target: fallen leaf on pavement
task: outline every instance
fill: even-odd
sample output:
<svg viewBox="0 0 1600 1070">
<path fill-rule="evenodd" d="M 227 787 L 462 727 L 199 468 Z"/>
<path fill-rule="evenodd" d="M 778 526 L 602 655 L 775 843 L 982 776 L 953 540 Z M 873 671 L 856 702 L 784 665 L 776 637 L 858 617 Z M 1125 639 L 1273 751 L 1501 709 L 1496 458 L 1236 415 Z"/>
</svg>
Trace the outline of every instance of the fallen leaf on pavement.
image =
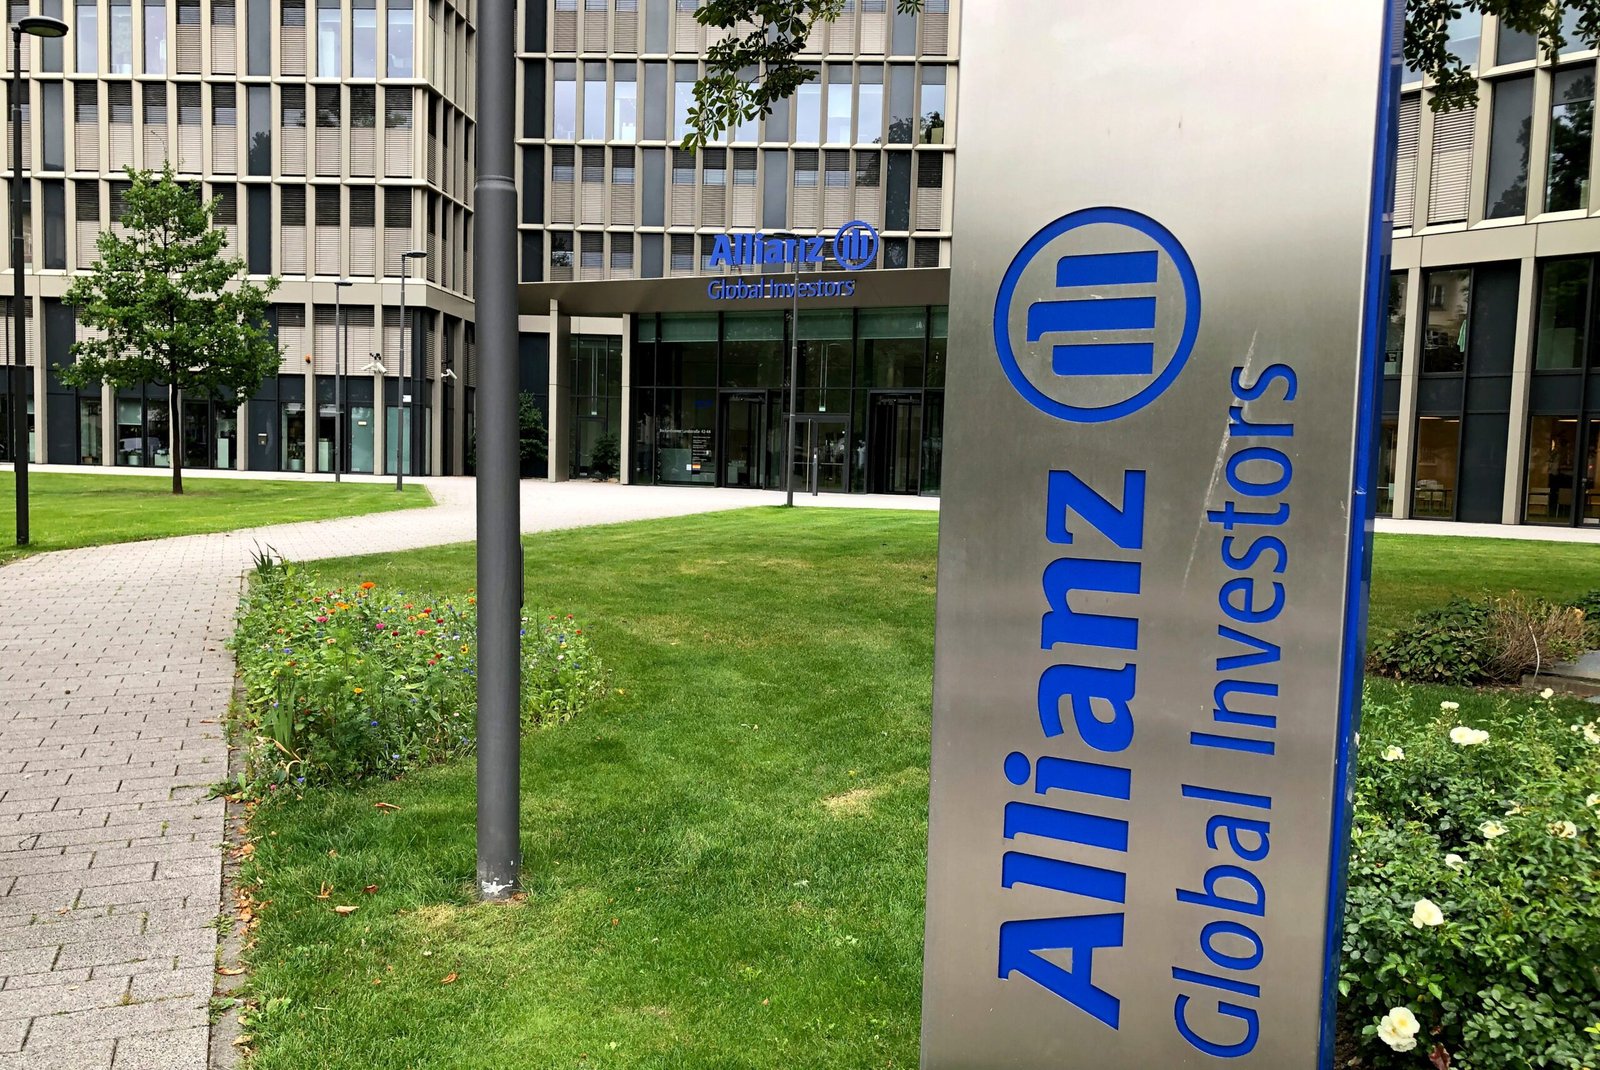
<svg viewBox="0 0 1600 1070">
<path fill-rule="evenodd" d="M 238 976 L 246 973 L 246 968 L 242 967 L 218 967 L 216 973 L 221 976 Z"/>
</svg>

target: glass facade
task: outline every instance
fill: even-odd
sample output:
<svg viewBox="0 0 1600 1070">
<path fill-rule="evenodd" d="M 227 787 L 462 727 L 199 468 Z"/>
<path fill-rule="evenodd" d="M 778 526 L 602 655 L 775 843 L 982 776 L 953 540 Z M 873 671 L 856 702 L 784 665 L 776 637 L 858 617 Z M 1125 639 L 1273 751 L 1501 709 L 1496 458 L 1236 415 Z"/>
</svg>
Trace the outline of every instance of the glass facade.
<svg viewBox="0 0 1600 1070">
<path fill-rule="evenodd" d="M 802 311 L 798 326 L 798 405 L 793 449 L 785 462 L 792 332 L 789 314 L 781 312 L 667 314 L 637 317 L 633 345 L 630 443 L 633 482 L 782 489 L 786 473 L 792 473 L 797 490 L 907 494 L 938 494 L 942 459 L 943 391 L 949 317 L 943 307 Z M 584 385 L 574 382 L 575 399 Z"/>
</svg>

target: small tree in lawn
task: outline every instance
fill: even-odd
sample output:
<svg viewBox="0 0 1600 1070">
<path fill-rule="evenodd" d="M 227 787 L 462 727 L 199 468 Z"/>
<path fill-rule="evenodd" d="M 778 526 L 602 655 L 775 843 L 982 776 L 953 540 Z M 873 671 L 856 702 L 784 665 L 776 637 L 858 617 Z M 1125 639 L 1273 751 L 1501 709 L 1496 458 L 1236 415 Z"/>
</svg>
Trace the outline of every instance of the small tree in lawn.
<svg viewBox="0 0 1600 1070">
<path fill-rule="evenodd" d="M 185 392 L 242 403 L 279 367 L 280 355 L 266 328 L 267 298 L 279 285 L 276 277 L 259 286 L 247 281 L 245 261 L 225 254 L 226 235 L 210 223 L 218 201 L 203 202 L 194 186 L 178 183 L 169 163 L 159 175 L 127 169 L 132 183 L 121 220 L 126 236 L 107 229 L 97 239 L 99 262 L 71 285 L 64 302 L 76 308 L 78 322 L 94 333 L 73 346 L 74 364 L 61 370 L 62 380 L 78 388 L 107 382 L 120 388 L 152 383 L 167 387 L 171 417 L 170 453 L 173 493 L 182 494 L 182 403 Z"/>
</svg>

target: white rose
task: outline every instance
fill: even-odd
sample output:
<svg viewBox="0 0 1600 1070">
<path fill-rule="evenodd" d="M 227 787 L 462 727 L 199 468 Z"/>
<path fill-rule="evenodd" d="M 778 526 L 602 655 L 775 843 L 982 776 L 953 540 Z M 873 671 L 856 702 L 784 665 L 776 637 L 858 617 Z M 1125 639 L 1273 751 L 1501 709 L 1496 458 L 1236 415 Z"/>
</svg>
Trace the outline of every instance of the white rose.
<svg viewBox="0 0 1600 1070">
<path fill-rule="evenodd" d="M 1448 869 L 1459 870 L 1466 866 L 1466 862 L 1463 857 L 1458 854 L 1450 853 L 1445 856 L 1445 863 Z"/>
<path fill-rule="evenodd" d="M 1452 712 L 1460 709 L 1459 703 L 1447 700 L 1440 703 L 1440 709 L 1444 711 L 1448 711 Z"/>
<path fill-rule="evenodd" d="M 1399 1052 L 1408 1052 L 1416 1047 L 1416 1036 L 1420 1029 L 1420 1024 L 1408 1008 L 1400 1007 L 1393 1009 L 1379 1021 L 1378 1037 L 1393 1050 Z"/>
<path fill-rule="evenodd" d="M 1463 746 L 1475 746 L 1487 742 L 1490 737 L 1487 731 L 1460 726 L 1451 730 L 1450 739 L 1453 743 Z"/>
<path fill-rule="evenodd" d="M 1484 822 L 1480 827 L 1480 832 L 1487 840 L 1492 840 L 1504 834 L 1508 831 L 1505 825 L 1498 821 L 1494 820 Z"/>
<path fill-rule="evenodd" d="M 1417 901 L 1410 923 L 1416 928 L 1433 927 L 1443 925 L 1445 921 L 1443 914 L 1439 907 L 1429 899 L 1424 898 Z"/>
<path fill-rule="evenodd" d="M 1592 793 L 1587 797 L 1585 802 L 1586 806 L 1591 807 L 1600 806 L 1600 793 Z"/>
<path fill-rule="evenodd" d="M 1546 700 L 1550 700 L 1555 694 L 1552 688 L 1546 688 L 1540 692 L 1540 698 Z"/>
<path fill-rule="evenodd" d="M 1559 821 L 1552 823 L 1549 827 L 1550 832 L 1558 838 L 1565 839 L 1575 839 L 1579 833 L 1577 827 L 1572 821 Z"/>
<path fill-rule="evenodd" d="M 1592 744 L 1600 745 L 1600 730 L 1593 724 L 1584 725 L 1583 734 L 1586 740 Z"/>
<path fill-rule="evenodd" d="M 1382 761 L 1389 762 L 1404 760 L 1405 756 L 1403 749 L 1399 746 L 1391 745 L 1385 749 L 1382 755 Z"/>
</svg>

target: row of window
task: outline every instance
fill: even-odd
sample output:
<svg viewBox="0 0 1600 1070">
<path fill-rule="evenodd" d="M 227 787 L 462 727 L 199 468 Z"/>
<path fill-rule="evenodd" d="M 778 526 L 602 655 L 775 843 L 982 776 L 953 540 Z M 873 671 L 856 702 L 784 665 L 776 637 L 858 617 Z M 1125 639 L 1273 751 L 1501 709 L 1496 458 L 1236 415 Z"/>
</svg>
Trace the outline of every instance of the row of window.
<svg viewBox="0 0 1600 1070">
<path fill-rule="evenodd" d="M 763 120 L 753 119 L 737 124 L 726 136 L 733 142 L 775 142 L 813 144 L 946 143 L 950 100 L 949 67 L 941 65 L 830 64 L 806 67 L 814 76 Z M 549 140 L 676 141 L 688 133 L 695 85 L 702 73 L 697 63 L 673 63 L 670 99 L 667 63 L 554 62 L 552 76 Z M 525 66 L 524 135 L 534 138 L 543 114 L 535 93 L 543 64 L 533 60 Z"/>
<path fill-rule="evenodd" d="M 1544 58 L 1542 47 L 1533 35 L 1514 30 L 1502 23 L 1498 27 L 1493 57 L 1491 63 L 1483 64 L 1484 18 L 1482 12 L 1465 9 L 1446 26 L 1449 52 L 1470 68 L 1513 65 Z M 1579 10 L 1569 7 L 1563 12 L 1562 33 L 1567 42 L 1561 52 L 1562 56 L 1592 50 L 1588 44 L 1579 39 L 1577 32 L 1581 15 Z M 1404 74 L 1404 82 L 1415 82 L 1421 79 L 1420 72 L 1407 68 Z"/>
<path fill-rule="evenodd" d="M 523 21 L 523 49 L 531 53 L 639 53 L 654 54 L 700 54 L 727 32 L 704 26 L 694 19 L 701 0 L 581 0 L 582 20 L 578 19 L 579 0 L 557 0 L 549 11 L 542 0 L 533 0 L 519 5 Z M 924 0 L 919 12 L 889 0 L 839 0 L 832 23 L 818 22 L 810 36 L 808 52 L 825 50 L 833 54 L 945 55 L 950 51 L 952 31 L 950 0 Z M 748 32 L 748 26 L 731 32 Z"/>
<path fill-rule="evenodd" d="M 385 0 L 381 21 L 376 0 L 349 0 L 348 27 L 341 0 L 315 0 L 316 77 L 379 78 L 410 78 L 415 76 L 415 33 L 413 0 Z M 105 0 L 104 51 L 107 74 L 134 75 L 136 56 L 142 61 L 139 74 L 164 75 L 169 73 L 169 43 L 177 49 L 178 73 L 199 73 L 201 10 L 200 0 L 175 0 L 175 21 L 168 18 L 168 0 L 143 0 L 136 10 L 132 0 Z M 286 42 L 291 36 L 303 41 L 306 25 L 306 0 L 279 0 L 281 25 L 275 31 L 271 21 L 271 0 L 246 0 L 246 74 L 270 75 L 273 38 Z M 75 0 L 71 38 L 75 73 L 101 73 L 102 7 L 100 0 Z M 234 73 L 238 11 L 235 0 L 211 0 L 209 35 L 213 52 L 213 73 Z M 45 72 L 63 71 L 63 43 L 48 39 L 40 44 L 40 65 Z M 61 17 L 61 0 L 42 0 L 43 14 Z"/>
</svg>

